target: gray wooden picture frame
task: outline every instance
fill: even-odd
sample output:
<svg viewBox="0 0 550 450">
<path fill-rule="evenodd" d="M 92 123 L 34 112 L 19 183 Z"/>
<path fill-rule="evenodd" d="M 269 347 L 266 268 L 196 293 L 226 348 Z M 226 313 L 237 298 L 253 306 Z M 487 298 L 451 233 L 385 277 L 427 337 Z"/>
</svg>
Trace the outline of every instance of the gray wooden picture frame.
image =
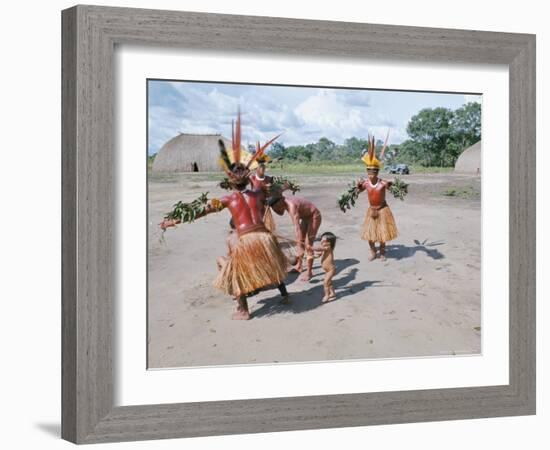
<svg viewBox="0 0 550 450">
<path fill-rule="evenodd" d="M 89 6 L 77 6 L 62 12 L 62 438 L 77 443 L 87 443 L 280 431 L 535 414 L 535 35 L 320 21 Z M 251 51 L 274 55 L 312 55 L 330 58 L 378 58 L 419 61 L 506 64 L 509 69 L 510 208 L 509 351 L 509 385 L 372 393 L 114 407 L 113 397 L 113 329 L 114 299 L 113 224 L 114 98 L 113 55 L 116 44 L 142 44 L 203 50 Z"/>
</svg>

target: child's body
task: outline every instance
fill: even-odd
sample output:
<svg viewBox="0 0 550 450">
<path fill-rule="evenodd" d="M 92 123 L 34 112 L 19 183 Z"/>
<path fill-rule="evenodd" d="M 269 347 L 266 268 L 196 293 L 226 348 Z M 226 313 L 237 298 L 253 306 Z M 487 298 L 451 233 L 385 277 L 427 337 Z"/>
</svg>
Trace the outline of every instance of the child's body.
<svg viewBox="0 0 550 450">
<path fill-rule="evenodd" d="M 321 245 L 313 249 L 317 257 L 321 257 L 321 266 L 325 273 L 323 285 L 324 285 L 324 296 L 321 302 L 325 303 L 336 299 L 336 294 L 333 286 L 332 279 L 336 272 L 336 267 L 334 261 L 334 255 L 333 253 L 337 236 L 330 232 L 322 233 L 321 240 Z"/>
</svg>

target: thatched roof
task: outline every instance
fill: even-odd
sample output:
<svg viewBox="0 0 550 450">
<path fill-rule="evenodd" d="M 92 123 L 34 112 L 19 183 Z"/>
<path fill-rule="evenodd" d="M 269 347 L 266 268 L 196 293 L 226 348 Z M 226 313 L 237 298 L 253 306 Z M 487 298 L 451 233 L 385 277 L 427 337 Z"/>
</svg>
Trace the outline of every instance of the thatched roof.
<svg viewBox="0 0 550 450">
<path fill-rule="evenodd" d="M 481 174 L 481 141 L 478 142 L 469 147 L 464 150 L 456 161 L 454 170 L 455 172 Z"/>
<path fill-rule="evenodd" d="M 166 142 L 161 148 L 155 158 L 152 168 L 153 172 L 189 172 L 193 171 L 193 164 L 196 163 L 200 172 L 209 171 L 221 171 L 218 161 L 219 153 L 218 140 L 221 139 L 225 142 L 227 148 L 231 148 L 231 141 L 227 139 L 220 134 L 191 134 L 181 133 Z"/>
</svg>

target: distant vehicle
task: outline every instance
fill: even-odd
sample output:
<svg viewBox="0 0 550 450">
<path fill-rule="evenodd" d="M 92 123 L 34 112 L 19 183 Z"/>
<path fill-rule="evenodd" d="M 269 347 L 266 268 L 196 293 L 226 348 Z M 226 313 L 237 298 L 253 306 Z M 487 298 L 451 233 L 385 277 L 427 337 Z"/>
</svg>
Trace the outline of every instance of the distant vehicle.
<svg viewBox="0 0 550 450">
<path fill-rule="evenodd" d="M 391 175 L 392 174 L 408 175 L 410 172 L 408 165 L 404 164 L 396 164 L 398 165 L 393 165 L 388 167 L 388 171 Z"/>
</svg>

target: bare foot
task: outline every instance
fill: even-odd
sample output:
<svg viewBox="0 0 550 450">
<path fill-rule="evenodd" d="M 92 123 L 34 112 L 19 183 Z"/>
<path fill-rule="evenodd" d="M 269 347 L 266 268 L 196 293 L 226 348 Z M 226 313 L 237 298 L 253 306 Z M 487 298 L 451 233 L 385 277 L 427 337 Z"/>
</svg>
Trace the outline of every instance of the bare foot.
<svg viewBox="0 0 550 450">
<path fill-rule="evenodd" d="M 325 303 L 329 301 L 329 297 L 325 295 L 322 299 L 322 303 Z"/>
<path fill-rule="evenodd" d="M 386 258 L 384 254 L 380 254 L 379 260 L 380 259 L 382 261 L 386 261 Z"/>
<path fill-rule="evenodd" d="M 287 295 L 288 296 L 283 296 L 281 300 L 280 301 L 281 304 L 285 305 L 289 305 L 291 302 L 289 296 Z"/>
<path fill-rule="evenodd" d="M 248 311 L 244 311 L 238 310 L 232 315 L 232 320 L 248 320 L 250 319 L 250 315 Z"/>
<path fill-rule="evenodd" d="M 336 294 L 332 294 L 329 296 L 327 301 L 329 302 L 335 300 L 337 298 Z"/>
<path fill-rule="evenodd" d="M 376 257 L 376 253 L 375 251 L 371 251 L 369 256 L 368 259 L 369 261 L 373 261 Z"/>
<path fill-rule="evenodd" d="M 311 280 L 312 276 L 312 273 L 308 271 L 305 271 L 300 278 L 300 280 L 304 281 L 308 281 Z"/>
</svg>

